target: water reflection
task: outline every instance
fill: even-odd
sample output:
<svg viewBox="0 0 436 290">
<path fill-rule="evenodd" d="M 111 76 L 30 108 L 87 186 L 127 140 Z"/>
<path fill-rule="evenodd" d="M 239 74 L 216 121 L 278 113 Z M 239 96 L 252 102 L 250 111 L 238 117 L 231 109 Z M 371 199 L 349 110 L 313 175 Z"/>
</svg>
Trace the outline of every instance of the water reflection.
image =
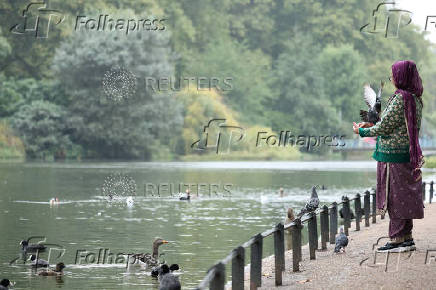
<svg viewBox="0 0 436 290">
<path fill-rule="evenodd" d="M 124 263 L 74 264 L 78 250 L 97 251 L 101 249 L 109 249 L 111 253 L 136 253 L 151 252 L 152 241 L 158 236 L 170 241 L 158 250 L 164 252 L 166 262 L 180 264 L 180 280 L 184 288 L 193 288 L 204 276 L 207 269 L 218 260 L 226 256 L 231 250 L 257 233 L 284 221 L 288 207 L 298 209 L 307 201 L 312 184 L 325 184 L 328 189 L 319 191 L 319 197 L 322 203 L 337 201 L 345 194 L 350 196 L 363 191 L 375 184 L 375 170 L 366 163 L 347 163 L 343 169 L 331 170 L 332 166 L 314 162 L 310 171 L 308 163 L 296 170 L 294 164 L 289 171 L 283 162 L 243 163 L 237 162 L 225 170 L 222 163 L 191 163 L 62 163 L 44 164 L 38 163 L 0 164 L 0 174 L 7 182 L 0 182 L 0 223 L 3 234 L 0 243 L 0 273 L 17 283 L 14 289 L 151 289 L 158 289 L 158 281 L 150 276 L 148 271 L 141 270 L 127 271 Z M 125 171 L 136 180 L 138 185 L 148 183 L 233 183 L 231 197 L 201 196 L 190 201 L 179 201 L 177 197 L 164 196 L 160 198 L 144 196 L 139 192 L 130 208 L 126 202 L 126 197 L 117 197 L 110 201 L 98 190 L 106 176 L 116 171 Z M 50 243 L 62 245 L 66 250 L 62 260 L 66 265 L 64 277 L 60 280 L 37 276 L 27 265 L 8 264 L 19 252 L 19 241 L 33 235 L 44 235 Z M 264 241 L 264 256 L 273 254 L 272 238 Z M 59 197 L 59 203 L 50 206 L 50 199 L 54 196 Z M 279 193 L 279 187 L 285 188 L 283 198 Z M 348 170 L 353 167 L 366 170 Z"/>
</svg>

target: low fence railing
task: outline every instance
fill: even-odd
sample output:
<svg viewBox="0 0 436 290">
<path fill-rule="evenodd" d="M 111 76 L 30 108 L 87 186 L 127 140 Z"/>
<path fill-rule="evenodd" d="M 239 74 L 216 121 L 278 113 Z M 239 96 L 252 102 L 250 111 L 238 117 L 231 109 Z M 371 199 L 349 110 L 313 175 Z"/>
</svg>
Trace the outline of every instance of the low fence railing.
<svg viewBox="0 0 436 290">
<path fill-rule="evenodd" d="M 226 283 L 226 265 L 231 262 L 232 276 L 232 290 L 244 290 L 245 249 L 250 247 L 250 289 L 255 289 L 261 286 L 263 241 L 265 237 L 274 236 L 275 285 L 278 286 L 282 285 L 282 275 L 285 268 L 284 231 L 290 229 L 292 238 L 292 266 L 293 272 L 299 271 L 299 262 L 302 261 L 302 232 L 303 224 L 307 222 L 309 246 L 309 255 L 311 260 L 316 259 L 316 251 L 319 245 L 317 219 L 317 215 L 320 214 L 321 250 L 327 250 L 327 243 L 335 244 L 335 237 L 338 232 L 338 206 L 342 204 L 342 210 L 344 222 L 344 232 L 348 237 L 351 226 L 351 213 L 350 202 L 354 200 L 355 214 L 355 230 L 359 232 L 362 219 L 364 217 L 365 227 L 369 227 L 371 217 L 373 225 L 376 221 L 377 214 L 376 209 L 376 194 L 366 191 L 363 196 L 363 212 L 361 206 L 361 195 L 356 193 L 356 197 L 349 199 L 346 195 L 340 203 L 333 202 L 330 206 L 325 205 L 320 209 L 304 216 L 300 219 L 296 219 L 292 222 L 285 225 L 279 223 L 273 228 L 265 231 L 254 236 L 249 240 L 231 251 L 231 253 L 210 268 L 205 277 L 196 289 L 200 289 L 223 290 Z M 429 203 L 432 203 L 434 188 L 434 182 L 431 180 L 429 192 Z M 426 182 L 422 183 L 422 196 L 424 202 L 425 197 Z M 383 214 L 380 219 L 385 219 Z M 370 201 L 372 196 L 372 204 Z"/>
</svg>

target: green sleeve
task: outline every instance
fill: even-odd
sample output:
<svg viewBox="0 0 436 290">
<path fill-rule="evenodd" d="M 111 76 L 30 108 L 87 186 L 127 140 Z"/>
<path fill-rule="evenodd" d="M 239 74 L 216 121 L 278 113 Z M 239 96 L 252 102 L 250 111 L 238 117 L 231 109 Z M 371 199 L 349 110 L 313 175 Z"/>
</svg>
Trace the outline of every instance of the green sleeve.
<svg viewBox="0 0 436 290">
<path fill-rule="evenodd" d="M 369 134 L 368 136 L 370 128 L 359 128 L 359 133 L 360 137 L 366 137 L 370 136 Z"/>
<path fill-rule="evenodd" d="M 381 114 L 381 120 L 375 125 L 369 128 L 360 128 L 359 131 L 359 135 L 363 137 L 371 137 L 378 136 L 389 135 L 404 122 L 404 108 L 403 99 L 401 94 L 397 94 L 392 101 L 385 111 Z M 363 129 L 362 132 L 360 129 Z"/>
</svg>

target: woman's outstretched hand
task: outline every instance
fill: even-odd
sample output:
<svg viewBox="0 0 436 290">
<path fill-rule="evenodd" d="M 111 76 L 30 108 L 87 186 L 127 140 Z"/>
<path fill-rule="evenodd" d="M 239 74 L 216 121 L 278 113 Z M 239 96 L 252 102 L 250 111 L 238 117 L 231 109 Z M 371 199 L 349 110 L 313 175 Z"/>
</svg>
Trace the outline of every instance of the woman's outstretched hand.
<svg viewBox="0 0 436 290">
<path fill-rule="evenodd" d="M 359 128 L 368 128 L 374 126 L 374 124 L 370 122 L 360 122 L 362 123 L 358 123 Z"/>
<path fill-rule="evenodd" d="M 355 134 L 359 134 L 359 125 L 354 122 L 353 123 L 353 130 Z"/>
<path fill-rule="evenodd" d="M 353 123 L 353 130 L 355 134 L 359 134 L 359 128 L 368 128 L 374 126 L 374 124 L 369 122 L 363 122 L 356 124 L 354 121 Z"/>
</svg>

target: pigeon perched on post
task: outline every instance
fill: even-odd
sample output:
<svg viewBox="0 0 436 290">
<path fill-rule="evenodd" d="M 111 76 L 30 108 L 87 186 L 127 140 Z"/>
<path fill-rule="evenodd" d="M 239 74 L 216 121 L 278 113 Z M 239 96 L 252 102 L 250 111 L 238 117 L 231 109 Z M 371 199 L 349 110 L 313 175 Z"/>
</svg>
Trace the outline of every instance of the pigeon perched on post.
<svg viewBox="0 0 436 290">
<path fill-rule="evenodd" d="M 340 228 L 340 233 L 336 236 L 335 243 L 335 247 L 334 252 L 337 253 L 338 253 L 343 249 L 345 253 L 345 248 L 348 244 L 348 237 L 345 235 L 343 227 Z"/>
<path fill-rule="evenodd" d="M 364 87 L 364 100 L 368 107 L 368 111 L 360 110 L 361 121 L 368 122 L 375 124 L 376 123 L 380 120 L 381 104 L 381 97 L 384 85 L 384 81 L 381 81 L 379 90 L 377 94 L 375 92 L 370 86 L 369 84 L 365 84 Z"/>
<path fill-rule="evenodd" d="M 298 213 L 297 218 L 301 218 L 304 214 L 309 213 L 314 211 L 318 208 L 319 204 L 319 199 L 316 190 L 316 186 L 313 186 L 312 188 L 312 192 L 311 197 L 309 200 L 301 210 L 299 214 Z"/>
</svg>

